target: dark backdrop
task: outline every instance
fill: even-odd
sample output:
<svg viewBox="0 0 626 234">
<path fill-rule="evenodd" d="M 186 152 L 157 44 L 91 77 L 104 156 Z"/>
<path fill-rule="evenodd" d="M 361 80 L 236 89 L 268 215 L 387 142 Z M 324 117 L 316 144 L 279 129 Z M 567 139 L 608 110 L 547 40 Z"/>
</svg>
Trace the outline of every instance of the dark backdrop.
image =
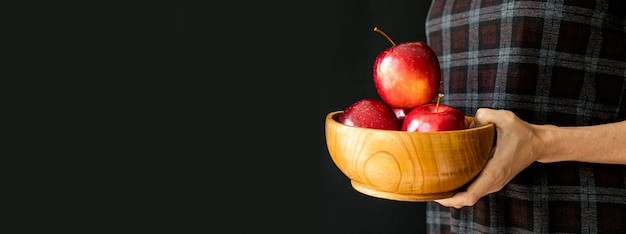
<svg viewBox="0 0 626 234">
<path fill-rule="evenodd" d="M 370 97 L 378 98 L 372 79 L 372 69 L 375 57 L 381 51 L 391 45 L 383 36 L 373 31 L 373 27 L 377 26 L 387 33 L 396 43 L 408 41 L 425 40 L 424 24 L 429 5 L 428 1 L 337 1 L 334 6 L 334 23 L 335 31 L 330 60 L 330 73 L 324 83 L 322 95 L 323 113 L 342 109 L 361 98 Z M 334 166 L 327 152 L 323 149 L 319 155 L 323 160 L 323 173 L 325 216 L 325 226 L 324 233 L 425 233 L 425 216 L 424 203 L 398 202 L 370 197 L 359 193 L 352 189 L 347 178 Z M 323 140 L 319 144 L 326 144 Z"/>
<path fill-rule="evenodd" d="M 7 201 L 12 209 L 3 209 L 9 216 L 5 223 L 17 226 L 21 233 L 272 233 L 285 231 L 289 233 L 421 233 L 424 227 L 424 203 L 395 202 L 362 195 L 351 188 L 347 179 L 333 164 L 326 149 L 323 132 L 325 114 L 342 109 L 360 98 L 376 97 L 371 75 L 374 56 L 391 45 L 384 37 L 372 31 L 374 26 L 380 27 L 397 42 L 424 39 L 424 21 L 428 6 L 427 1 L 258 1 L 179 1 L 109 1 L 101 3 L 56 1 L 31 4 L 24 2 L 7 3 L 4 9 L 10 12 L 4 30 L 6 62 L 2 70 L 6 93 L 5 105 L 7 148 L 3 156 Z"/>
</svg>

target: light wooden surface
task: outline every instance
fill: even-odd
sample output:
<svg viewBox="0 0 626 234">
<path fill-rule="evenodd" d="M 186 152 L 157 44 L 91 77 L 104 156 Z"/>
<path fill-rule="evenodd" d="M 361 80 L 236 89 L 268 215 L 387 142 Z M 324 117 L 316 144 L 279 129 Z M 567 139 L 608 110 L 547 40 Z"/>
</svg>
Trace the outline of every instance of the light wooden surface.
<svg viewBox="0 0 626 234">
<path fill-rule="evenodd" d="M 334 163 L 351 181 L 352 188 L 364 194 L 385 199 L 404 201 L 425 201 L 448 197 L 452 196 L 456 191 L 475 177 L 482 169 L 490 156 L 495 134 L 495 127 L 491 124 L 477 128 L 443 132 L 425 133 L 371 129 L 346 126 L 336 120 L 342 111 L 330 112 L 326 117 L 325 129 L 327 148 Z M 472 122 L 472 117 L 466 116 L 466 122 Z"/>
</svg>

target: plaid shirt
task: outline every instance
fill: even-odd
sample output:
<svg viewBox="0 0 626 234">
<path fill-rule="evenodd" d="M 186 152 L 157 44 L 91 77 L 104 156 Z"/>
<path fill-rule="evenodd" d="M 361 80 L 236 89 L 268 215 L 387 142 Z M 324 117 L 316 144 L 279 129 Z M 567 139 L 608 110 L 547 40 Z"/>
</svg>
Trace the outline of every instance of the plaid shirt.
<svg viewBox="0 0 626 234">
<path fill-rule="evenodd" d="M 537 124 L 552 124 L 562 126 L 579 126 L 620 121 L 626 118 L 626 3 L 622 0 L 439 0 L 433 0 L 426 24 L 428 43 L 437 53 L 441 64 L 443 84 L 441 92 L 445 94 L 442 102 L 457 107 L 469 115 L 474 115 L 477 108 L 482 107 L 511 110 L 524 120 Z M 432 233 L 626 233 L 626 166 L 572 162 L 545 164 L 535 163 L 519 174 L 502 190 L 484 197 L 474 206 L 457 209 L 443 207 L 433 202 L 427 203 L 427 229 Z"/>
</svg>

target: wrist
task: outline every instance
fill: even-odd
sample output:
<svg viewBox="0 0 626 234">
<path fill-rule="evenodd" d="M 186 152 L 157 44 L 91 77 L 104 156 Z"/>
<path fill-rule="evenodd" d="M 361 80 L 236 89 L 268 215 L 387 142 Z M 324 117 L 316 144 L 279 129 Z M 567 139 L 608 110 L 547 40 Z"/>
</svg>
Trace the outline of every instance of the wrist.
<svg viewBox="0 0 626 234">
<path fill-rule="evenodd" d="M 544 163 L 561 161 L 558 158 L 558 154 L 560 146 L 559 141 L 559 136 L 562 129 L 554 125 L 532 125 L 535 129 L 535 133 L 537 137 L 535 145 L 536 161 Z"/>
</svg>

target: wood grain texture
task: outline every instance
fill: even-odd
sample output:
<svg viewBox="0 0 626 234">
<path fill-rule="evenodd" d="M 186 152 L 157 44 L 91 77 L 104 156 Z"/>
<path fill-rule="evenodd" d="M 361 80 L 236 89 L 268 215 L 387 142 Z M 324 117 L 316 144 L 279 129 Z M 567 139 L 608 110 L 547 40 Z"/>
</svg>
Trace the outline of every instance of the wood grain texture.
<svg viewBox="0 0 626 234">
<path fill-rule="evenodd" d="M 475 128 L 452 131 L 426 133 L 359 128 L 345 125 L 336 120 L 342 111 L 330 112 L 326 117 L 325 130 L 327 147 L 334 163 L 351 181 L 352 188 L 364 194 L 385 199 L 404 201 L 427 201 L 452 196 L 457 190 L 470 181 L 482 170 L 490 156 L 495 134 L 495 127 L 491 124 Z M 472 122 L 473 117 L 466 116 L 466 123 Z"/>
</svg>

